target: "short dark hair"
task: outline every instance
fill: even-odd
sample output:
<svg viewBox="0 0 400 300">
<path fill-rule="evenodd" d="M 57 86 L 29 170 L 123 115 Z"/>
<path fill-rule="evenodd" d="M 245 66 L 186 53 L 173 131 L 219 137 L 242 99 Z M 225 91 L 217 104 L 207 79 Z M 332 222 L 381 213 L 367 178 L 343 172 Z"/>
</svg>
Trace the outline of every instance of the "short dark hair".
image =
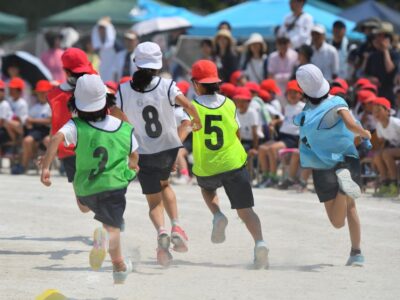
<svg viewBox="0 0 400 300">
<path fill-rule="evenodd" d="M 313 52 L 314 52 L 312 47 L 308 45 L 303 45 L 301 46 L 297 49 L 298 53 L 301 53 L 308 58 L 308 61 L 310 61 L 313 54 Z"/>
<path fill-rule="evenodd" d="M 333 24 L 333 28 L 345 29 L 346 27 L 345 23 L 343 21 L 339 20 L 335 21 Z"/>
<path fill-rule="evenodd" d="M 202 46 L 206 45 L 212 48 L 213 46 L 213 44 L 211 40 L 209 39 L 204 39 L 202 40 L 201 40 L 200 44 L 201 48 Z"/>
<path fill-rule="evenodd" d="M 200 84 L 205 90 L 204 96 L 205 95 L 212 95 L 220 91 L 220 83 L 197 83 Z"/>
<path fill-rule="evenodd" d="M 305 100 L 311 101 L 310 102 L 314 105 L 318 105 L 324 100 L 328 98 L 329 95 L 329 91 L 327 94 L 319 98 L 317 98 L 311 97 L 304 93 L 304 96 Z"/>
<path fill-rule="evenodd" d="M 231 24 L 227 21 L 221 21 L 218 26 L 217 28 L 218 30 L 224 25 L 226 25 L 230 31 L 231 29 L 232 31 L 232 27 Z"/>
</svg>

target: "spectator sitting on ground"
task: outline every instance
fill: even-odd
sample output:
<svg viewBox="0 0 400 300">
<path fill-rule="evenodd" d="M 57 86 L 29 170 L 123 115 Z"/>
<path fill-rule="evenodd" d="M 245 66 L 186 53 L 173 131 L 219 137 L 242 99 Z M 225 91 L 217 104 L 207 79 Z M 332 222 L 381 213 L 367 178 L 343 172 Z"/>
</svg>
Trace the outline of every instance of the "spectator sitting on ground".
<svg viewBox="0 0 400 300">
<path fill-rule="evenodd" d="M 236 53 L 234 47 L 235 43 L 230 31 L 226 29 L 220 29 L 217 33 L 214 39 L 215 52 L 216 64 L 218 68 L 219 73 L 221 77 L 222 81 L 227 82 L 229 81 L 231 75 L 234 71 L 238 69 L 238 57 Z"/>
<path fill-rule="evenodd" d="M 286 16 L 283 24 L 279 29 L 279 35 L 288 36 L 293 47 L 296 49 L 305 44 L 310 45 L 311 41 L 310 36 L 311 29 L 313 25 L 313 17 L 309 14 L 304 12 L 303 8 L 307 0 L 290 0 L 290 8 L 292 13 Z"/>
<path fill-rule="evenodd" d="M 25 123 L 28 116 L 28 105 L 26 101 L 22 96 L 25 85 L 24 81 L 20 78 L 16 77 L 16 78 L 11 79 L 8 85 L 9 91 L 9 103 L 13 112 L 13 119 L 9 123 L 9 127 L 11 135 L 13 142 L 16 142 L 17 138 L 22 136 L 23 132 L 23 127 Z"/>
<path fill-rule="evenodd" d="M 222 83 L 220 86 L 220 94 L 225 96 L 231 99 L 232 99 L 236 89 L 235 85 L 229 82 L 227 83 Z"/>
<path fill-rule="evenodd" d="M 267 46 L 262 36 L 258 33 L 253 33 L 247 41 L 245 42 L 246 50 L 244 54 L 244 61 L 242 65 L 242 69 L 245 73 L 250 81 L 260 83 L 263 79 L 267 77 Z"/>
<path fill-rule="evenodd" d="M 9 126 L 9 122 L 12 120 L 13 114 L 11 107 L 8 101 L 5 100 L 5 91 L 6 85 L 1 79 L 0 82 L 0 147 L 7 143 L 11 141 L 11 138 Z"/>
<path fill-rule="evenodd" d="M 40 80 L 36 85 L 35 91 L 37 98 L 37 102 L 30 108 L 28 116 L 25 123 L 25 136 L 22 143 L 22 157 L 21 164 L 17 164 L 12 167 L 11 173 L 15 175 L 24 174 L 28 169 L 30 161 L 34 156 L 40 144 L 47 148 L 50 139 L 49 138 L 51 119 L 51 110 L 49 105 L 47 102 L 47 93 L 53 88 L 50 82 L 46 80 Z"/>
<path fill-rule="evenodd" d="M 335 47 L 327 43 L 325 35 L 326 33 L 324 26 L 320 25 L 314 25 L 311 34 L 312 38 L 313 56 L 312 55 L 311 63 L 317 66 L 322 72 L 325 78 L 329 81 L 333 80 L 338 76 L 339 72 L 339 56 L 337 51 Z"/>
<path fill-rule="evenodd" d="M 259 147 L 258 156 L 262 174 L 263 174 L 263 181 L 257 186 L 261 188 L 266 187 L 272 187 L 278 184 L 279 180 L 277 173 L 278 161 L 278 150 L 285 148 L 298 148 L 299 142 L 299 127 L 295 126 L 293 122 L 294 117 L 302 111 L 305 105 L 302 101 L 303 93 L 296 80 L 293 80 L 288 82 L 286 90 L 286 94 L 288 103 L 285 107 L 284 120 L 277 119 L 271 121 L 270 126 L 271 131 L 275 130 L 276 125 L 281 124 L 277 141 L 270 141 L 264 144 Z"/>
<path fill-rule="evenodd" d="M 373 114 L 377 122 L 377 138 L 386 140 L 386 146 L 381 151 L 377 152 L 373 158 L 373 162 L 377 169 L 380 177 L 380 182 L 378 190 L 375 196 L 388 197 L 396 197 L 398 194 L 397 179 L 397 170 L 396 159 L 400 158 L 400 119 L 390 116 L 391 110 L 391 103 L 385 98 L 378 98 L 373 101 Z"/>
<path fill-rule="evenodd" d="M 287 37 L 281 36 L 276 39 L 276 44 L 277 50 L 271 53 L 268 60 L 268 77 L 275 80 L 281 90 L 285 91 L 287 83 L 292 75 L 293 69 L 298 63 L 298 53 L 294 50 L 290 48 L 290 42 Z M 282 104 L 285 104 L 285 99 L 281 97 Z"/>
</svg>

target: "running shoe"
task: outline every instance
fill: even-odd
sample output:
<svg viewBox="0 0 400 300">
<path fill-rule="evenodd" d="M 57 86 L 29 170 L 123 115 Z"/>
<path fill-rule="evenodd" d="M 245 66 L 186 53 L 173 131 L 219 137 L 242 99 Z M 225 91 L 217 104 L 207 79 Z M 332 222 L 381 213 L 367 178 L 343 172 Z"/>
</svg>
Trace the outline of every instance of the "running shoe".
<svg viewBox="0 0 400 300">
<path fill-rule="evenodd" d="M 179 226 L 173 226 L 171 232 L 171 241 L 174 246 L 173 245 L 173 250 L 177 252 L 187 252 L 188 250 L 188 238 L 184 230 Z"/>
<path fill-rule="evenodd" d="M 383 197 L 389 190 L 389 186 L 387 185 L 380 185 L 378 188 L 377 192 L 373 194 L 373 197 Z"/>
<path fill-rule="evenodd" d="M 180 185 L 186 185 L 190 183 L 191 179 L 191 177 L 186 175 L 181 175 L 181 176 L 177 178 L 177 177 L 172 178 L 171 181 L 173 184 Z"/>
<path fill-rule="evenodd" d="M 283 181 L 283 182 L 278 185 L 278 189 L 281 190 L 288 190 L 290 186 L 291 187 L 297 183 L 293 180 L 289 178 L 288 178 Z"/>
<path fill-rule="evenodd" d="M 383 197 L 394 198 L 398 196 L 398 188 L 396 184 L 391 183 L 388 187 L 386 191 L 383 195 Z"/>
<path fill-rule="evenodd" d="M 127 277 L 132 271 L 133 270 L 132 263 L 130 260 L 131 259 L 125 259 L 124 262 L 126 269 L 125 271 L 116 271 L 114 266 L 113 268 L 113 274 L 114 284 L 123 284 L 125 281 Z"/>
<path fill-rule="evenodd" d="M 225 230 L 228 224 L 228 220 L 225 215 L 221 214 L 215 215 L 213 219 L 213 226 L 211 238 L 212 243 L 223 243 L 225 240 Z"/>
<path fill-rule="evenodd" d="M 105 259 L 107 253 L 108 247 L 108 234 L 107 232 L 104 228 L 100 227 L 94 231 L 94 236 L 93 247 L 90 253 L 89 258 L 90 265 L 92 269 L 96 271 L 100 269 Z"/>
<path fill-rule="evenodd" d="M 269 263 L 268 258 L 269 250 L 264 242 L 257 244 L 254 249 L 254 267 L 257 269 L 262 269 L 267 268 L 269 267 Z"/>
<path fill-rule="evenodd" d="M 173 258 L 169 251 L 170 243 L 170 238 L 166 232 L 164 232 L 159 234 L 158 238 L 157 259 L 158 263 L 162 266 L 164 267 L 168 267 L 170 265 Z"/>
<path fill-rule="evenodd" d="M 339 169 L 335 171 L 338 179 L 338 183 L 341 190 L 348 196 L 353 199 L 358 199 L 361 195 L 361 190 L 359 186 L 352 178 L 349 170 L 347 169 Z"/>
<path fill-rule="evenodd" d="M 363 267 L 364 265 L 365 260 L 363 255 L 361 254 L 355 254 L 357 255 L 350 256 L 346 264 L 346 266 L 352 266 Z"/>
</svg>

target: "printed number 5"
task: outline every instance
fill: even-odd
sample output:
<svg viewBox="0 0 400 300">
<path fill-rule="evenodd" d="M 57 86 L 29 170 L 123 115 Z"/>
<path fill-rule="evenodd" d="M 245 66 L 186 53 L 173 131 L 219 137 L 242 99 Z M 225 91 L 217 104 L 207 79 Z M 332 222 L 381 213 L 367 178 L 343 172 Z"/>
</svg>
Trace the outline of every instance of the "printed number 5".
<svg viewBox="0 0 400 300">
<path fill-rule="evenodd" d="M 93 155 L 94 158 L 97 158 L 101 157 L 97 169 L 93 169 L 91 170 L 88 178 L 90 182 L 91 181 L 94 180 L 98 175 L 105 171 L 105 168 L 108 161 L 108 152 L 106 148 L 102 147 L 99 147 L 94 150 Z"/>
<path fill-rule="evenodd" d="M 221 128 L 212 124 L 213 121 L 222 121 L 222 116 L 220 115 L 206 115 L 205 118 L 205 128 L 204 130 L 205 134 L 210 135 L 215 132 L 216 138 L 216 142 L 217 143 L 213 144 L 213 139 L 206 139 L 205 142 L 206 147 L 211 150 L 219 150 L 223 145 L 224 141 L 223 132 Z"/>
</svg>

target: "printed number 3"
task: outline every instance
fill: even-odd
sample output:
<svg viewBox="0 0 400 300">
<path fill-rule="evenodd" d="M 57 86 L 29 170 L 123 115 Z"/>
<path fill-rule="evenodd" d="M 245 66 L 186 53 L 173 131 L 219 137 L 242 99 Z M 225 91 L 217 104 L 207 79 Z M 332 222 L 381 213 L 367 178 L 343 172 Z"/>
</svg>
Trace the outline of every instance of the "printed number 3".
<svg viewBox="0 0 400 300">
<path fill-rule="evenodd" d="M 162 126 L 159 120 L 159 116 L 158 112 L 156 108 L 152 106 L 147 106 L 143 109 L 142 114 L 142 116 L 145 122 L 145 130 L 147 135 L 152 138 L 157 138 L 161 135 L 162 131 Z"/>
<path fill-rule="evenodd" d="M 105 171 L 105 168 L 108 161 L 108 152 L 106 148 L 102 147 L 99 147 L 94 150 L 93 155 L 94 158 L 98 158 L 101 157 L 97 169 L 92 169 L 90 172 L 88 180 L 90 181 L 94 180 L 98 175 Z"/>
<path fill-rule="evenodd" d="M 206 115 L 205 118 L 205 128 L 204 130 L 205 134 L 212 135 L 210 134 L 215 133 L 216 137 L 216 142 L 214 145 L 212 139 L 205 139 L 205 144 L 208 149 L 213 150 L 218 150 L 223 147 L 224 141 L 223 133 L 222 129 L 217 126 L 213 125 L 212 124 L 213 121 L 222 121 L 222 116 L 220 115 Z"/>
</svg>

